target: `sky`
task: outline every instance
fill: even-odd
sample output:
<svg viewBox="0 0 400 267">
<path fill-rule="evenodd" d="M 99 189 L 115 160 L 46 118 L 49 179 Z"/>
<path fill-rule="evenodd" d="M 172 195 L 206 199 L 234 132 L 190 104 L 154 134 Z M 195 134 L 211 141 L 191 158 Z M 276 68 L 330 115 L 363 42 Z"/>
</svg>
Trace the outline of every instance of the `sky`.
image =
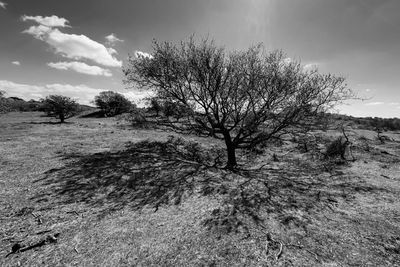
<svg viewBox="0 0 400 267">
<path fill-rule="evenodd" d="M 104 90 L 118 91 L 135 101 L 150 94 L 145 91 L 124 87 L 122 69 L 128 56 L 138 53 L 151 53 L 151 43 L 153 39 L 177 42 L 186 39 L 193 34 L 199 38 L 209 36 L 228 50 L 243 50 L 254 44 L 263 43 L 267 50 L 283 49 L 288 58 L 299 60 L 306 66 L 317 67 L 320 72 L 345 76 L 349 85 L 361 100 L 351 101 L 337 109 L 341 113 L 356 116 L 400 117 L 400 0 L 178 0 L 23 0 L 0 0 L 0 90 L 6 91 L 6 96 L 16 96 L 25 99 L 39 99 L 51 94 L 62 94 L 73 98 L 83 104 L 89 104 L 98 93 Z"/>
</svg>

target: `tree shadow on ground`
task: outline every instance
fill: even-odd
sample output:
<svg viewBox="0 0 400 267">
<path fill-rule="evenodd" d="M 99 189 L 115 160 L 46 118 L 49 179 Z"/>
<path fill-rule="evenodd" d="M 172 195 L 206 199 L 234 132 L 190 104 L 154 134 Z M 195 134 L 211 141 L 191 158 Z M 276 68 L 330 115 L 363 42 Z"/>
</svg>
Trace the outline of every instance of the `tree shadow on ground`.
<svg viewBox="0 0 400 267">
<path fill-rule="evenodd" d="M 62 157 L 71 162 L 64 167 L 50 170 L 46 172 L 42 182 L 49 187 L 44 194 L 35 197 L 39 200 L 50 195 L 55 195 L 60 202 L 65 204 L 79 202 L 83 202 L 90 205 L 115 210 L 128 206 L 139 209 L 145 207 L 151 207 L 156 209 L 163 204 L 179 204 L 182 198 L 193 193 L 196 186 L 206 182 L 211 178 L 205 173 L 218 167 L 207 165 L 208 159 L 208 154 L 199 150 L 197 143 L 185 142 L 181 139 L 172 138 L 166 142 L 156 142 L 145 141 L 137 143 L 129 143 L 123 151 L 98 153 L 91 155 L 69 154 Z"/>
<path fill-rule="evenodd" d="M 68 124 L 73 124 L 73 122 L 62 122 L 62 123 L 59 121 L 55 121 L 39 122 L 32 122 L 34 121 L 30 122 L 27 124 L 40 125 L 53 125 Z"/>
<path fill-rule="evenodd" d="M 103 111 L 99 110 L 97 111 L 91 112 L 86 114 L 80 115 L 79 118 L 104 118 L 105 116 Z"/>
<path fill-rule="evenodd" d="M 274 214 L 284 226 L 293 224 L 299 227 L 306 227 L 309 222 L 307 217 L 300 218 L 293 215 L 299 211 L 307 214 L 326 209 L 333 210 L 339 199 L 348 200 L 357 192 L 379 193 L 380 188 L 367 185 L 360 179 L 341 176 L 323 175 L 321 170 L 294 164 L 281 169 L 271 168 L 225 170 L 220 167 L 221 150 L 206 150 L 197 143 L 185 141 L 179 138 L 170 138 L 167 142 L 149 141 L 127 144 L 126 149 L 115 152 L 108 152 L 85 155 L 70 154 L 63 157 L 70 162 L 64 167 L 47 171 L 42 181 L 47 188 L 43 194 L 36 196 L 34 200 L 39 201 L 50 197 L 60 204 L 84 203 L 101 211 L 99 215 L 128 207 L 133 209 L 152 208 L 156 211 L 162 205 L 179 205 L 185 198 L 196 194 L 204 196 L 219 197 L 220 207 L 212 211 L 202 224 L 206 227 L 227 233 L 243 229 L 247 231 L 249 221 L 259 224 L 263 222 L 263 214 Z"/>
</svg>

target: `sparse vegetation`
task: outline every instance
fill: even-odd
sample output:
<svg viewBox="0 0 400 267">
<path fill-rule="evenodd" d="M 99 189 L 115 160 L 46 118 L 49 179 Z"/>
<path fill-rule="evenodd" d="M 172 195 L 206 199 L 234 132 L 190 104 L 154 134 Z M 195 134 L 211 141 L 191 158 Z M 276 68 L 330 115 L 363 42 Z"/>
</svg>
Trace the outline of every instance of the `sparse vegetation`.
<svg viewBox="0 0 400 267">
<path fill-rule="evenodd" d="M 394 131 L 396 130 L 400 130 L 400 119 L 398 118 L 380 118 L 376 117 L 372 118 L 370 117 L 366 117 L 368 118 L 354 118 L 354 122 L 361 126 L 362 128 L 366 128 L 370 130 L 377 129 Z"/>
<path fill-rule="evenodd" d="M 4 190 L 0 203 L 1 222 L 0 265 L 15 265 L 22 264 L 32 266 L 55 265 L 65 262 L 74 265 L 147 265 L 166 265 L 183 266 L 212 264 L 221 265 L 234 265 L 241 261 L 245 265 L 309 266 L 336 265 L 396 266 L 400 258 L 398 210 L 400 189 L 398 177 L 400 157 L 398 147 L 400 135 L 393 132 L 384 132 L 391 139 L 382 144 L 376 138 L 376 132 L 356 129 L 345 131 L 356 147 L 357 161 L 340 165 L 320 159 L 309 160 L 308 156 L 317 148 L 335 138 L 339 132 L 330 130 L 326 132 L 315 129 L 310 135 L 308 151 L 297 149 L 297 142 L 287 139 L 262 147 L 263 153 L 247 158 L 247 151 L 238 150 L 238 157 L 245 164 L 233 171 L 221 168 L 221 162 L 226 162 L 224 143 L 215 138 L 175 134 L 151 128 L 129 127 L 116 118 L 70 118 L 74 123 L 54 126 L 38 113 L 20 113 L 12 112 L 4 115 L 0 121 L 0 136 L 3 150 L 0 173 Z M 17 252 L 6 256 L 17 243 L 21 249 Z M 56 242 L 48 242 L 49 238 L 57 235 Z M 363 142 L 368 143 L 368 150 L 363 149 Z"/>
</svg>

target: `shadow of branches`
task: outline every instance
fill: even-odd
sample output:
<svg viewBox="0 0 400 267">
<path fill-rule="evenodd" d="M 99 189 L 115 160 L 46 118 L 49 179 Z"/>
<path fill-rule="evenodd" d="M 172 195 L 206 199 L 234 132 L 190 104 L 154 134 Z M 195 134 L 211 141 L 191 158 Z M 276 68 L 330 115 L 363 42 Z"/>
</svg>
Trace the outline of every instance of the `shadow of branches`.
<svg viewBox="0 0 400 267">
<path fill-rule="evenodd" d="M 50 187 L 45 194 L 54 194 L 62 197 L 58 200 L 64 203 L 84 202 L 90 205 L 99 207 L 103 206 L 108 209 L 115 210 L 127 206 L 134 208 L 142 208 L 146 206 L 157 209 L 164 204 L 179 204 L 184 196 L 194 193 L 196 185 L 209 181 L 213 177 L 206 174 L 211 170 L 217 170 L 216 162 L 210 166 L 210 153 L 205 152 L 197 143 L 185 141 L 179 138 L 171 138 L 166 142 L 156 142 L 144 141 L 137 143 L 128 143 L 123 151 L 101 153 L 85 156 L 75 154 L 65 155 L 64 158 L 73 161 L 61 169 L 53 169 L 47 172 L 43 182 Z M 42 194 L 39 199 L 46 196 Z"/>
<path fill-rule="evenodd" d="M 107 213 L 127 207 L 135 209 L 152 208 L 156 211 L 162 205 L 178 205 L 187 197 L 195 194 L 216 197 L 220 200 L 220 207 L 212 211 L 202 224 L 206 227 L 227 233 L 243 229 L 247 232 L 248 222 L 263 223 L 263 214 L 275 214 L 283 225 L 294 225 L 305 228 L 308 223 L 307 217 L 300 218 L 293 215 L 295 210 L 308 214 L 321 209 L 333 210 L 339 199 L 350 200 L 354 192 L 371 192 L 380 190 L 353 178 L 339 177 L 323 175 L 318 168 L 313 169 L 294 164 L 281 168 L 238 169 L 231 171 L 221 168 L 225 152 L 218 149 L 206 149 L 197 143 L 171 137 L 167 142 L 145 141 L 137 143 L 128 143 L 125 149 L 117 152 L 107 152 L 90 155 L 64 155 L 70 162 L 64 167 L 47 171 L 43 182 L 46 188 L 43 194 L 35 197 L 36 201 L 50 197 L 60 204 L 84 203 Z"/>
</svg>

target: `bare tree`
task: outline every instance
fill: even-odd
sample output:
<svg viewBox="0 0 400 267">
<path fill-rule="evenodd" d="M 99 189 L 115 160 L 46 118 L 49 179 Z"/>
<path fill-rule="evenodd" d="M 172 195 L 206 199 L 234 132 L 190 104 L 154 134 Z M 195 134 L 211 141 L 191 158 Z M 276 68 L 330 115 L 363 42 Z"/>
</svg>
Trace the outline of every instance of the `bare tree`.
<svg viewBox="0 0 400 267">
<path fill-rule="evenodd" d="M 226 145 L 228 160 L 226 168 L 234 168 L 237 164 L 235 149 L 253 147 L 272 138 L 278 137 L 289 130 L 308 122 L 317 115 L 332 108 L 337 104 L 351 97 L 352 93 L 345 83 L 345 79 L 330 74 L 324 75 L 315 70 L 305 70 L 299 62 L 287 60 L 285 54 L 281 51 L 266 52 L 261 45 L 254 46 L 245 51 L 239 51 L 227 53 L 224 48 L 217 47 L 213 41 L 206 40 L 196 43 L 193 37 L 177 45 L 169 42 L 160 43 L 154 40 L 152 57 L 130 57 L 124 69 L 127 84 L 138 85 L 143 88 L 151 88 L 155 91 L 158 98 L 176 102 L 186 106 L 191 112 L 185 112 L 188 124 L 179 124 L 183 127 L 197 127 L 209 132 L 214 137 L 223 139 Z"/>
</svg>

